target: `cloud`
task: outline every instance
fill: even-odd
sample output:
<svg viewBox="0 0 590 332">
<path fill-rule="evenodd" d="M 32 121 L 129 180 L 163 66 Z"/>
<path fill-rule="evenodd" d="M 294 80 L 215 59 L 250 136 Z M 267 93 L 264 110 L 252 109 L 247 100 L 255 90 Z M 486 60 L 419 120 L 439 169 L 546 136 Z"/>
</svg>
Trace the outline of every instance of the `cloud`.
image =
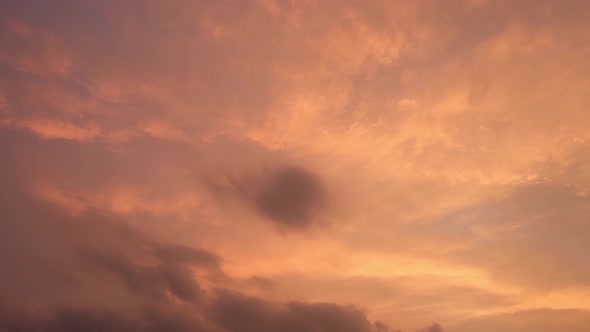
<svg viewBox="0 0 590 332">
<path fill-rule="evenodd" d="M 442 332 L 443 330 L 440 324 L 436 323 L 433 323 L 427 330 L 427 332 Z"/>
<path fill-rule="evenodd" d="M 379 321 L 376 321 L 374 324 L 375 328 L 375 332 L 401 332 L 401 330 L 394 330 L 390 329 L 387 325 Z"/>
<path fill-rule="evenodd" d="M 91 253 L 85 255 L 85 261 L 103 269 L 115 275 L 123 281 L 131 292 L 139 296 L 147 296 L 155 300 L 164 301 L 169 293 L 181 300 L 197 303 L 200 298 L 200 290 L 198 282 L 194 278 L 192 271 L 189 269 L 190 265 L 178 264 L 173 261 L 167 260 L 158 261 L 155 266 L 144 266 L 133 263 L 117 252 L 111 253 Z"/>
<path fill-rule="evenodd" d="M 411 331 L 432 321 L 447 323 L 471 316 L 541 307 L 588 309 L 587 227 L 590 153 L 587 147 L 590 97 L 587 1 L 457 1 L 452 3 L 373 1 L 177 1 L 148 0 L 140 2 L 54 0 L 50 2 L 5 0 L 0 2 L 0 200 L 0 268 L 2 297 L 25 303 L 21 315 L 51 329 L 67 326 L 74 316 L 116 328 L 170 330 L 224 328 L 203 316 L 224 298 L 216 287 L 261 305 L 276 326 L 287 320 L 304 329 L 323 325 L 312 318 L 316 313 L 327 323 L 332 311 L 355 316 L 347 307 L 327 309 L 314 303 L 354 303 L 371 317 Z M 278 236 L 276 231 L 302 232 L 308 236 Z M 301 299 L 302 307 L 292 307 L 291 299 Z M 320 226 L 321 232 L 306 232 Z"/>
<path fill-rule="evenodd" d="M 303 230 L 322 223 L 322 219 L 329 207 L 328 190 L 320 177 L 304 167 L 294 166 L 276 166 L 274 167 L 266 167 L 256 171 L 241 171 L 236 175 L 229 172 L 219 172 L 217 177 L 207 174 L 203 181 L 212 193 L 222 198 L 235 198 L 262 217 L 269 220 L 282 231 L 296 231 Z M 276 157 L 272 162 L 277 163 Z"/>
<path fill-rule="evenodd" d="M 196 331 L 219 332 L 224 331 L 247 332 L 301 331 L 350 332 L 382 332 L 389 331 L 388 327 L 382 323 L 370 324 L 363 313 L 354 308 L 327 303 L 310 303 L 292 302 L 284 305 L 264 302 L 258 299 L 237 294 L 222 293 L 204 313 L 213 321 L 203 322 L 190 317 L 198 312 L 169 311 L 171 308 L 146 307 L 145 314 L 141 319 L 132 318 L 116 313 L 97 310 L 69 309 L 61 309 L 38 316 L 25 311 L 15 312 L 0 311 L 0 329 L 8 331 L 31 332 L 36 331 L 58 332 L 90 331 L 114 331 L 148 332 L 165 331 L 177 332 L 186 331 Z"/>
<path fill-rule="evenodd" d="M 167 243 L 156 239 L 109 212 L 91 208 L 73 215 L 27 190 L 26 179 L 15 175 L 15 171 L 3 169 L 1 176 L 5 185 L 0 191 L 2 214 L 0 225 L 1 272 L 4 281 L 0 288 L 6 301 L 22 302 L 27 306 L 34 305 L 49 311 L 64 308 L 114 311 L 124 316 L 141 309 L 146 303 L 178 301 L 195 304 L 199 302 L 202 292 L 195 276 L 199 274 L 204 279 L 222 277 L 220 257 L 205 249 Z"/>
<path fill-rule="evenodd" d="M 262 331 L 331 331 L 354 332 L 364 332 L 373 331 L 373 327 L 362 312 L 353 307 L 341 306 L 330 303 L 315 303 L 293 302 L 279 305 L 268 303 L 258 299 L 224 291 L 218 293 L 218 299 L 211 309 L 210 313 L 214 320 L 224 327 L 231 331 L 249 332 Z"/>
<path fill-rule="evenodd" d="M 149 331 L 149 329 L 143 327 L 141 323 L 109 312 L 97 312 L 71 309 L 73 310 L 61 310 L 57 312 L 53 312 L 50 317 L 43 318 L 30 315 L 22 314 L 18 316 L 2 317 L 3 312 L 0 312 L 0 330 L 5 331 L 36 332 L 36 331 L 59 332 L 67 332 L 86 331 L 93 332 L 108 331 L 119 332 L 128 331 L 132 332 Z"/>
<path fill-rule="evenodd" d="M 589 198 L 577 195 L 578 189 L 574 186 L 568 186 L 559 181 L 522 186 L 502 199 L 468 208 L 454 216 L 458 219 L 462 219 L 460 228 L 470 229 L 472 239 L 479 239 L 463 250 L 459 250 L 448 257 L 471 266 L 480 266 L 495 278 L 504 282 L 522 287 L 547 291 L 547 290 L 587 285 L 590 280 L 590 270 L 584 262 L 586 257 L 579 251 L 582 245 L 590 240 L 589 233 L 590 227 L 584 222 Z"/>
<path fill-rule="evenodd" d="M 0 222 L 0 245 L 1 253 L 0 270 L 4 278 L 0 289 L 4 295 L 0 304 L 0 330 L 29 332 L 36 331 L 139 331 L 238 331 L 312 331 L 369 332 L 377 328 L 369 322 L 365 314 L 356 307 L 325 303 L 291 302 L 283 303 L 264 300 L 224 287 L 224 280 L 228 278 L 221 270 L 221 259 L 213 253 L 201 248 L 166 243 L 158 241 L 116 216 L 103 211 L 91 210 L 73 215 L 31 193 L 14 190 L 20 186 L 19 179 L 6 182 L 1 191 L 0 207 L 4 215 Z M 200 286 L 200 281 L 217 286 L 203 290 Z M 293 178 L 300 181 L 301 174 L 297 173 Z M 11 177 L 7 172 L 2 172 L 1 177 Z M 286 190 L 293 184 L 287 181 Z M 377 325 L 382 332 L 384 325 Z"/>
<path fill-rule="evenodd" d="M 271 174 L 255 197 L 255 204 L 257 209 L 272 220 L 277 224 L 288 229 L 298 229 L 308 227 L 314 222 L 318 215 L 326 205 L 326 192 L 321 181 L 317 176 L 302 168 L 294 167 L 279 168 L 276 172 Z"/>
</svg>

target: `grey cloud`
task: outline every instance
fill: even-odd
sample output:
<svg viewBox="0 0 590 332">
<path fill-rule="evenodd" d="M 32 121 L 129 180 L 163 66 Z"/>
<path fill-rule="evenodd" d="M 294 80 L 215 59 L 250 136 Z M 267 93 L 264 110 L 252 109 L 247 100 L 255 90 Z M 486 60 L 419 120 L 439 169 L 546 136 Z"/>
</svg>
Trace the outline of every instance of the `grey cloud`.
<svg viewBox="0 0 590 332">
<path fill-rule="evenodd" d="M 116 312 L 97 309 L 62 308 L 51 311 L 45 311 L 41 316 L 23 308 L 19 310 L 0 310 L 0 331 L 5 332 L 79 332 L 83 331 L 94 332 L 158 332 L 162 331 L 179 332 L 197 332 L 201 331 L 216 332 L 221 331 L 214 327 L 210 327 L 200 319 L 196 318 L 194 313 L 184 311 L 177 308 L 152 305 L 146 307 L 141 317 L 133 317 Z"/>
<path fill-rule="evenodd" d="M 227 198 L 233 198 L 261 216 L 269 220 L 281 230 L 292 231 L 302 230 L 321 223 L 329 207 L 328 189 L 320 177 L 308 169 L 298 166 L 276 166 L 254 171 L 231 171 L 211 172 L 203 177 L 203 182 L 213 195 L 220 199 L 221 204 L 229 204 Z M 278 163 L 275 158 L 274 163 Z"/>
<path fill-rule="evenodd" d="M 207 331 L 208 332 L 218 332 L 220 329 L 201 318 L 199 312 L 195 312 L 194 310 L 183 310 L 174 306 L 149 306 L 144 311 L 146 319 L 151 326 L 153 331 L 191 332 Z"/>
<path fill-rule="evenodd" d="M 167 261 L 172 261 L 183 264 L 194 264 L 216 269 L 220 268 L 220 258 L 209 251 L 203 249 L 170 244 L 172 245 L 158 245 L 155 249 L 156 255 L 161 259 Z"/>
<path fill-rule="evenodd" d="M 199 285 L 194 279 L 190 270 L 185 268 L 185 267 L 174 264 L 165 264 L 158 266 L 157 270 L 165 282 L 171 292 L 181 299 L 195 303 L 200 299 L 200 290 Z"/>
<path fill-rule="evenodd" d="M 139 296 L 147 296 L 148 298 L 160 301 L 165 300 L 168 292 L 172 293 L 179 299 L 193 303 L 197 303 L 200 298 L 200 291 L 198 282 L 192 276 L 189 266 L 168 261 L 159 261 L 156 266 L 144 266 L 134 263 L 129 259 L 117 252 L 103 253 L 94 252 L 86 254 L 86 262 L 102 268 L 107 271 L 113 274 L 122 280 L 131 292 Z"/>
<path fill-rule="evenodd" d="M 371 331 L 371 326 L 364 314 L 359 309 L 349 306 L 342 306 L 331 303 L 312 303 L 292 302 L 288 304 L 289 310 L 296 316 L 300 317 L 304 323 L 301 323 L 310 326 L 309 331 L 320 330 L 330 330 L 346 332 L 361 331 Z M 315 328 L 316 325 L 320 328 Z"/>
<path fill-rule="evenodd" d="M 443 330 L 441 325 L 437 323 L 433 323 L 427 330 L 427 332 L 442 332 Z"/>
<path fill-rule="evenodd" d="M 318 331 L 363 332 L 374 331 L 374 327 L 369 322 L 364 314 L 356 308 L 348 306 L 342 306 L 330 303 L 315 303 L 293 302 L 282 305 L 273 304 L 254 298 L 235 293 L 224 291 L 219 291 L 217 300 L 210 310 L 210 316 L 220 325 L 231 331 L 249 332 L 262 331 L 283 331 L 287 332 Z"/>
<path fill-rule="evenodd" d="M 394 330 L 390 329 L 390 327 L 384 323 L 379 321 L 374 322 L 374 326 L 375 332 L 401 332 L 401 330 Z"/>
<path fill-rule="evenodd" d="M 303 228 L 311 225 L 314 221 L 318 214 L 326 205 L 326 191 L 320 179 L 312 173 L 302 168 L 294 167 L 286 167 L 278 170 L 269 177 L 268 182 L 264 184 L 262 190 L 256 195 L 255 202 L 256 208 L 262 213 L 272 219 L 276 224 L 286 228 L 293 229 Z"/>
<path fill-rule="evenodd" d="M 149 331 L 141 323 L 113 313 L 107 312 L 67 309 L 55 312 L 48 317 L 40 317 L 29 314 L 20 313 L 20 315 L 7 317 L 0 312 L 0 331 L 5 332 L 76 332 L 80 331 L 95 332 L 111 331 L 114 332 L 130 332 Z"/>
<path fill-rule="evenodd" d="M 219 292 L 205 312 L 176 310 L 172 305 L 146 306 L 142 318 L 135 318 L 114 312 L 99 310 L 68 308 L 63 308 L 41 315 L 36 315 L 25 310 L 17 311 L 0 310 L 0 332 L 30 332 L 111 331 L 115 332 L 124 331 L 150 332 L 163 331 L 179 332 L 188 331 L 227 332 L 273 332 L 277 331 L 294 332 L 381 332 L 390 331 L 384 323 L 371 324 L 362 312 L 353 307 L 336 305 L 331 303 L 314 303 L 292 302 L 285 304 L 273 303 L 223 290 Z M 204 314 L 212 321 L 202 321 L 193 317 Z"/>
<path fill-rule="evenodd" d="M 276 288 L 276 284 L 273 280 L 266 278 L 258 276 L 253 276 L 245 280 L 246 284 L 253 286 L 261 290 L 270 291 Z"/>
</svg>

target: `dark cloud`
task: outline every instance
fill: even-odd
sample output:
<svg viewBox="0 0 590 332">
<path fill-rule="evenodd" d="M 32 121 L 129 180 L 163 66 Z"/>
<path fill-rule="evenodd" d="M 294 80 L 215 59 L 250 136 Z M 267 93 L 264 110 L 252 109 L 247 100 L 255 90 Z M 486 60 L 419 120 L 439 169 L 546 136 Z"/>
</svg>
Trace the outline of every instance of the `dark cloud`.
<svg viewBox="0 0 590 332">
<path fill-rule="evenodd" d="M 249 332 L 262 331 L 281 331 L 290 332 L 313 331 L 367 332 L 375 330 L 364 314 L 356 308 L 349 306 L 342 306 L 330 303 L 315 303 L 293 302 L 285 304 L 274 304 L 257 299 L 226 291 L 219 291 L 217 300 L 210 310 L 210 316 L 220 325 L 231 331 Z"/>
<path fill-rule="evenodd" d="M 76 332 L 80 331 L 97 332 L 108 331 L 117 332 L 130 331 L 128 332 L 141 331 L 148 331 L 148 329 L 139 322 L 110 312 L 88 311 L 71 309 L 61 310 L 51 314 L 49 317 L 40 317 L 30 314 L 21 314 L 17 316 L 8 317 L 4 316 L 0 316 L 0 331 L 13 332 L 39 332 L 43 331 L 50 332 Z"/>
<path fill-rule="evenodd" d="M 208 326 L 192 312 L 186 311 L 181 308 L 166 307 L 161 305 L 147 305 L 141 316 L 134 317 L 116 312 L 97 309 L 64 308 L 38 313 L 28 310 L 13 310 L 0 310 L 0 332 L 78 332 L 82 331 L 95 332 L 156 332 L 160 331 L 181 332 L 196 332 L 200 331 L 217 332 L 218 328 Z"/>
<path fill-rule="evenodd" d="M 166 299 L 168 292 L 182 300 L 197 303 L 200 297 L 200 290 L 199 285 L 194 278 L 189 265 L 178 264 L 172 261 L 157 261 L 155 266 L 148 265 L 144 266 L 133 262 L 120 253 L 114 252 L 104 253 L 92 252 L 87 254 L 86 261 L 111 273 L 122 280 L 131 292 L 139 296 L 146 296 L 149 298 L 162 301 Z"/>
<path fill-rule="evenodd" d="M 443 330 L 441 325 L 437 323 L 433 323 L 427 330 L 427 332 L 442 332 Z"/>
<path fill-rule="evenodd" d="M 155 244 L 153 250 L 152 265 L 143 266 L 132 262 L 124 256 L 116 252 L 89 253 L 90 258 L 94 258 L 98 265 L 121 278 L 126 283 L 130 290 L 141 295 L 148 295 L 160 299 L 165 298 L 168 291 L 181 300 L 197 303 L 200 298 L 200 289 L 198 283 L 193 276 L 192 267 L 203 267 L 211 271 L 220 271 L 219 257 L 205 250 L 177 245 L 171 245 Z"/>
<path fill-rule="evenodd" d="M 289 310 L 297 317 L 302 320 L 302 324 L 309 326 L 308 330 L 313 331 L 317 330 L 336 331 L 350 332 L 357 331 L 371 331 L 371 325 L 368 321 L 363 312 L 356 308 L 351 306 L 342 306 L 331 303 L 312 303 L 292 302 L 288 304 Z"/>
<path fill-rule="evenodd" d="M 325 189 L 320 179 L 312 173 L 302 168 L 294 167 L 286 167 L 280 169 L 273 173 L 256 197 L 255 203 L 258 210 L 279 225 L 286 228 L 294 229 L 306 227 L 312 224 L 320 211 L 325 207 L 326 201 L 326 194 Z"/>
<path fill-rule="evenodd" d="M 374 326 L 375 332 L 402 332 L 399 330 L 393 330 L 389 328 L 389 326 L 380 321 L 376 321 L 374 324 Z"/>
<path fill-rule="evenodd" d="M 220 268 L 220 258 L 209 251 L 199 248 L 188 247 L 180 245 L 158 245 L 155 249 L 156 255 L 161 259 L 167 261 L 173 261 L 182 264 L 192 264 L 204 266 L 214 269 Z"/>
<path fill-rule="evenodd" d="M 246 284 L 247 284 L 261 290 L 270 291 L 276 288 L 276 284 L 273 280 L 266 278 L 258 276 L 253 276 L 247 279 L 246 280 Z"/>
<path fill-rule="evenodd" d="M 199 312 L 195 312 L 195 310 L 183 310 L 180 308 L 173 306 L 161 306 L 155 306 L 147 307 L 144 312 L 146 317 L 147 322 L 151 325 L 153 331 L 192 332 L 197 332 L 201 331 L 214 332 L 220 331 L 219 328 L 206 321 L 201 317 Z"/>
<path fill-rule="evenodd" d="M 325 213 L 328 209 L 328 190 L 320 177 L 308 169 L 297 166 L 281 166 L 277 167 L 269 167 L 252 171 L 245 171 L 233 172 L 228 170 L 206 172 L 202 177 L 202 183 L 223 204 L 229 204 L 227 198 L 236 198 L 240 203 L 245 205 L 260 215 L 268 219 L 282 230 L 302 230 L 320 223 Z"/>
<path fill-rule="evenodd" d="M 191 331 L 225 332 L 229 331 L 242 332 L 273 332 L 277 331 L 296 332 L 381 332 L 391 331 L 384 323 L 370 324 L 363 312 L 351 306 L 342 306 L 330 303 L 314 303 L 292 302 L 285 304 L 278 304 L 222 290 L 217 295 L 202 312 L 196 310 L 188 311 L 168 305 L 146 306 L 142 316 L 138 318 L 110 311 L 72 308 L 63 308 L 41 314 L 37 314 L 26 310 L 0 310 L 0 332 L 31 332 L 110 331 L 114 332 L 125 331 L 149 332 L 164 331 L 176 332 Z M 210 321 L 195 319 L 204 313 Z"/>
</svg>

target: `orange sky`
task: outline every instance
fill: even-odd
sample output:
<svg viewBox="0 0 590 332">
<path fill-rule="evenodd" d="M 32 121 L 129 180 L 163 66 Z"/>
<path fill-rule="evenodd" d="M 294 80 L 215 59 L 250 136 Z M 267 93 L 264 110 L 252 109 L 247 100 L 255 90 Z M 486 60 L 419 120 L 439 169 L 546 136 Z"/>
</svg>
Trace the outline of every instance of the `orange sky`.
<svg viewBox="0 0 590 332">
<path fill-rule="evenodd" d="M 352 332 L 483 332 L 590 331 L 590 5 L 590 1 L 534 1 L 454 0 L 450 1 L 222 0 L 216 1 L 2 0 L 0 6 L 0 331 L 158 331 L 265 332 L 269 331 Z"/>
</svg>

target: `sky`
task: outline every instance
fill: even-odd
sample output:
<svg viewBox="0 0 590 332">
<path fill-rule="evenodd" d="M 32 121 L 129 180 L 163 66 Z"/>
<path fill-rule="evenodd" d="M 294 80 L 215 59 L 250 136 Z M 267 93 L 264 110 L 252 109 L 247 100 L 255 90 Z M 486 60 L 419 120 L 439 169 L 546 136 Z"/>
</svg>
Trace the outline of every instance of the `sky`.
<svg viewBox="0 0 590 332">
<path fill-rule="evenodd" d="M 485 332 L 590 331 L 590 1 L 502 0 L 399 1 L 389 0 L 160 0 L 0 0 L 0 332 L 64 331 L 345 332 Z"/>
</svg>

